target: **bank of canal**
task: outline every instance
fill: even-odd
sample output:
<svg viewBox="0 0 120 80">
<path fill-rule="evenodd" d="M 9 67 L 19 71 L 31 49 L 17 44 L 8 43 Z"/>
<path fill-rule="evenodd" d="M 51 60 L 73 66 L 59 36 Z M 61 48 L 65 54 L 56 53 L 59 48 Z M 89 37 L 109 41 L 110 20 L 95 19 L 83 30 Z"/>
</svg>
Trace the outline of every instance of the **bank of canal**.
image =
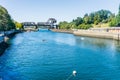
<svg viewBox="0 0 120 80">
<path fill-rule="evenodd" d="M 65 80 L 71 75 L 73 70 L 77 70 L 77 74 L 75 77 L 71 76 L 70 80 L 119 80 L 120 78 L 120 50 L 120 43 L 116 41 L 112 40 L 94 38 L 75 36 L 73 34 L 59 33 L 48 31 L 42 30 L 38 32 L 26 32 L 18 34 L 12 39 L 10 40 L 11 44 L 10 46 L 0 58 L 0 79 L 7 80 Z"/>
<path fill-rule="evenodd" d="M 7 31 L 5 32 L 5 36 L 1 35 L 2 34 L 4 34 L 4 32 L 0 33 L 0 56 L 4 53 L 4 51 L 8 48 L 9 44 L 8 42 L 9 40 L 10 39 L 15 36 L 15 34 L 22 32 L 18 30 L 10 30 L 12 31 Z"/>
</svg>

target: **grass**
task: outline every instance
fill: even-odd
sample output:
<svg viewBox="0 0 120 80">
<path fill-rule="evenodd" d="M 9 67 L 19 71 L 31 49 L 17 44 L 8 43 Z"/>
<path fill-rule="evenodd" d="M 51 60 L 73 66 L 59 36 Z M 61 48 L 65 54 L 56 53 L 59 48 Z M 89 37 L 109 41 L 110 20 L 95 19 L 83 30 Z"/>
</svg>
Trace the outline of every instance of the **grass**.
<svg viewBox="0 0 120 80">
<path fill-rule="evenodd" d="M 93 28 L 104 28 L 109 27 L 109 24 L 107 23 L 100 23 L 97 25 L 93 24 L 93 26 L 92 24 Z"/>
</svg>

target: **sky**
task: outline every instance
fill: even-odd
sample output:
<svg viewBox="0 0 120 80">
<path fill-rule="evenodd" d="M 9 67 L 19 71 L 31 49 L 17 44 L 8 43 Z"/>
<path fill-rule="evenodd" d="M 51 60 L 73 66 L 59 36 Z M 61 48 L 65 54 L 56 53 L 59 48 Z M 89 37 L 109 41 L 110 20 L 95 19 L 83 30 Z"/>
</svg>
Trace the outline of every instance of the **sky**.
<svg viewBox="0 0 120 80">
<path fill-rule="evenodd" d="M 13 19 L 19 22 L 32 22 L 30 21 L 35 22 L 44 22 L 48 20 L 50 18 L 55 18 L 58 22 L 63 21 L 67 21 L 69 22 L 78 17 L 82 17 L 85 15 L 83 14 L 94 12 L 102 9 L 109 10 L 113 13 L 117 14 L 118 13 L 118 9 L 120 2 L 120 0 L 0 0 L 0 5 L 1 5 L 6 8 Z"/>
</svg>

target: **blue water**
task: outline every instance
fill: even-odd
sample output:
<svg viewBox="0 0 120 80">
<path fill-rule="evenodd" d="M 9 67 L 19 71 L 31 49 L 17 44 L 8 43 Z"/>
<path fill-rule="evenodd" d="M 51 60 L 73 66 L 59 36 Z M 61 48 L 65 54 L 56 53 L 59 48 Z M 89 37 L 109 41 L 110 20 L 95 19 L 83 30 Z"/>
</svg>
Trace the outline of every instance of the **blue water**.
<svg viewBox="0 0 120 80">
<path fill-rule="evenodd" d="M 112 40 L 93 38 L 75 36 L 72 34 L 61 33 L 57 33 L 49 31 L 42 30 L 38 32 L 26 32 L 18 34 L 10 41 L 10 46 L 6 51 L 0 58 L 0 79 L 5 80 L 120 80 L 120 43 L 116 41 Z M 77 72 L 76 76 L 71 76 L 73 70 L 76 70 Z"/>
</svg>

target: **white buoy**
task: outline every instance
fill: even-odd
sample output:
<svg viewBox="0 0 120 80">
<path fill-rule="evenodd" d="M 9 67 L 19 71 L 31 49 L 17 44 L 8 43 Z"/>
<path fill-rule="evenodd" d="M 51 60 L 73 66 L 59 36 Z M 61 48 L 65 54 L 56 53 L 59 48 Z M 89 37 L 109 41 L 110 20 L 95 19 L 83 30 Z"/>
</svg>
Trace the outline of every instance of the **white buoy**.
<svg viewBox="0 0 120 80">
<path fill-rule="evenodd" d="M 72 73 L 66 80 L 68 80 L 74 76 L 75 77 L 77 73 L 78 72 L 74 70 Z"/>
<path fill-rule="evenodd" d="M 84 40 L 83 36 L 82 38 L 81 36 L 81 40 Z"/>
<path fill-rule="evenodd" d="M 74 70 L 73 73 L 74 77 L 75 75 L 76 77 L 77 71 Z"/>
</svg>

